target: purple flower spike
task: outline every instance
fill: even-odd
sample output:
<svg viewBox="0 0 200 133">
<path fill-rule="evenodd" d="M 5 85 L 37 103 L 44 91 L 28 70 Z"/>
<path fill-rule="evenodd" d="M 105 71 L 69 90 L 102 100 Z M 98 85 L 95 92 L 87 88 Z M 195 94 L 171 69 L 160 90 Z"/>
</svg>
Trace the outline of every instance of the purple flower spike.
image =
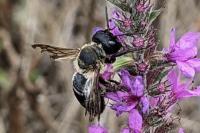
<svg viewBox="0 0 200 133">
<path fill-rule="evenodd" d="M 99 27 L 94 27 L 92 30 L 92 37 L 95 33 L 96 35 L 96 32 L 103 30 L 103 28 Z"/>
<path fill-rule="evenodd" d="M 108 133 L 105 128 L 102 127 L 98 125 L 94 124 L 95 125 L 90 125 L 88 128 L 88 133 Z"/>
<path fill-rule="evenodd" d="M 139 112 L 135 109 L 133 109 L 129 114 L 128 118 L 128 122 L 129 128 L 130 128 L 132 132 L 136 133 L 140 133 L 142 128 L 142 122 L 143 124 L 142 119 L 142 117 Z"/>
<path fill-rule="evenodd" d="M 141 97 L 143 95 L 144 91 L 144 85 L 143 80 L 141 76 L 138 76 L 134 77 L 130 75 L 128 71 L 124 70 L 121 70 L 119 74 L 120 78 L 121 78 L 122 84 L 123 86 L 128 87 L 126 88 L 132 92 L 132 96 L 133 95 L 137 97 Z"/>
<path fill-rule="evenodd" d="M 175 29 L 172 29 L 170 35 L 170 42 L 169 47 L 166 51 L 165 58 L 169 61 L 176 63 L 178 68 L 182 73 L 185 77 L 192 78 L 194 77 L 195 73 L 195 71 L 200 71 L 200 61 L 197 57 L 196 59 L 197 54 L 197 50 L 198 52 L 196 45 L 198 41 L 200 38 L 200 32 L 190 32 L 186 33 L 179 39 L 177 43 L 175 41 Z"/>
</svg>

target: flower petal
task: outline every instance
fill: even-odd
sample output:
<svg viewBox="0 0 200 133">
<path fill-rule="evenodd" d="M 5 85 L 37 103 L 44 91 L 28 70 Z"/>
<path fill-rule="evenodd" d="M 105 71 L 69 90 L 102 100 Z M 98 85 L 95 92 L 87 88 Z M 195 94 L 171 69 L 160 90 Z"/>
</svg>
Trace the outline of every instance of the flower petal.
<svg viewBox="0 0 200 133">
<path fill-rule="evenodd" d="M 189 59 L 193 58 L 197 55 L 198 49 L 195 47 L 191 47 L 193 48 L 183 49 L 185 50 L 179 49 L 175 50 L 175 51 L 168 54 L 167 55 L 168 60 L 175 61 L 185 61 Z"/>
<path fill-rule="evenodd" d="M 123 91 L 118 91 L 116 92 L 119 98 L 121 98 L 121 100 L 123 100 L 129 97 L 131 95 L 127 92 Z"/>
<path fill-rule="evenodd" d="M 129 130 L 129 128 L 124 128 L 120 130 L 120 133 L 130 133 Z"/>
<path fill-rule="evenodd" d="M 200 95 L 200 86 L 197 86 L 197 88 L 196 86 L 194 90 L 193 88 L 193 92 L 197 94 L 195 95 Z"/>
<path fill-rule="evenodd" d="M 113 68 L 112 64 L 106 64 L 104 72 L 101 74 L 101 77 L 105 80 L 109 80 L 111 77 L 113 73 L 112 68 Z"/>
<path fill-rule="evenodd" d="M 176 46 L 180 49 L 187 49 L 195 46 L 200 38 L 200 32 L 188 32 L 184 34 L 179 40 L 176 44 Z"/>
<path fill-rule="evenodd" d="M 172 28 L 170 34 L 170 38 L 169 47 L 171 51 L 175 45 L 175 31 L 176 33 L 175 28 Z"/>
<path fill-rule="evenodd" d="M 130 89 L 132 86 L 129 72 L 128 71 L 123 69 L 123 71 L 122 69 L 119 73 L 120 79 L 121 77 L 122 85 L 124 85 L 126 87 L 128 88 L 126 89 Z"/>
<path fill-rule="evenodd" d="M 106 93 L 105 97 L 113 101 L 120 102 L 120 99 L 118 95 L 116 94 L 118 93 L 110 92 L 108 93 Z"/>
<path fill-rule="evenodd" d="M 116 35 L 120 35 L 123 34 L 116 25 L 114 20 L 113 19 L 109 19 L 109 23 L 108 26 L 109 24 L 109 29 L 111 29 L 110 32 L 115 36 L 117 36 L 117 37 L 121 43 L 122 41 L 123 43 L 123 39 L 124 40 L 122 36 L 118 36 Z"/>
<path fill-rule="evenodd" d="M 134 109 L 129 113 L 128 120 L 128 124 L 130 129 L 135 133 L 140 133 L 142 128 L 142 122 L 143 124 L 142 119 L 142 117 L 138 111 L 139 110 Z"/>
<path fill-rule="evenodd" d="M 115 104 L 111 106 L 111 110 L 112 109 L 116 111 L 116 115 L 118 116 L 122 114 L 124 112 L 128 112 L 132 110 L 132 109 L 136 107 L 137 103 L 138 102 L 132 102 L 131 105 L 124 104 L 118 103 Z"/>
<path fill-rule="evenodd" d="M 176 61 L 177 65 L 177 66 L 184 76 L 188 78 L 193 78 L 195 74 L 195 71 L 191 66 L 184 62 Z"/>
<path fill-rule="evenodd" d="M 95 125 L 90 125 L 88 128 L 88 133 L 108 133 L 105 128 L 102 127 L 98 125 L 94 124 Z"/>
<path fill-rule="evenodd" d="M 110 92 L 106 93 L 105 97 L 111 100 L 116 102 L 120 102 L 128 97 L 129 97 L 129 93 L 127 92 L 118 91 L 116 92 Z"/>
<path fill-rule="evenodd" d="M 144 113 L 147 113 L 149 109 L 149 102 L 147 98 L 148 97 L 142 97 L 140 100 L 140 105 L 142 109 L 143 114 Z"/>
<path fill-rule="evenodd" d="M 197 71 L 200 71 L 200 59 L 196 58 L 192 59 L 191 59 L 187 61 L 187 65 L 188 64 L 192 67 Z"/>
<path fill-rule="evenodd" d="M 112 18 L 123 21 L 125 19 L 123 15 L 122 16 L 122 12 L 121 14 L 118 10 L 113 10 L 112 13 Z"/>
<path fill-rule="evenodd" d="M 144 94 L 144 87 L 143 78 L 140 76 L 136 76 L 132 82 L 131 91 L 133 95 L 140 97 Z"/>
<path fill-rule="evenodd" d="M 179 128 L 179 129 L 178 133 L 184 133 L 183 128 Z"/>
<path fill-rule="evenodd" d="M 184 89 L 178 92 L 177 91 L 176 97 L 177 99 L 190 98 L 188 97 L 200 96 L 200 87 L 195 88 L 197 89 L 192 90 Z"/>
<path fill-rule="evenodd" d="M 167 76 L 167 80 L 168 80 L 171 86 L 172 90 L 175 89 L 175 91 L 177 87 L 178 77 L 176 71 L 177 70 L 173 70 L 169 72 Z"/>
</svg>

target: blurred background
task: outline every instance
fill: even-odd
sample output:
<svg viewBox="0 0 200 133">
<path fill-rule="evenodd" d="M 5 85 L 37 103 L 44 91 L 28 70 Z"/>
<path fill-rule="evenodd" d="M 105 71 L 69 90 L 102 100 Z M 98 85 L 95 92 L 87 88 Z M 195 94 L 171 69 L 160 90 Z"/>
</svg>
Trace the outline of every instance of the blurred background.
<svg viewBox="0 0 200 133">
<path fill-rule="evenodd" d="M 75 48 L 82 46 L 86 42 L 90 42 L 91 31 L 94 26 L 98 26 L 105 27 L 105 6 L 106 2 L 103 0 L 0 0 L 0 133 L 85 133 L 88 125 L 88 119 L 84 114 L 84 108 L 80 106 L 73 94 L 72 89 L 71 78 L 74 71 L 73 66 L 71 61 L 62 61 L 56 62 L 52 60 L 45 54 L 40 55 L 40 52 L 31 48 L 31 44 L 36 43 L 45 43 L 55 46 Z M 155 26 L 158 30 L 158 39 L 161 43 L 160 47 L 164 47 L 168 45 L 168 35 L 171 28 L 174 27 L 177 29 L 177 35 L 179 36 L 185 32 L 190 31 L 200 31 L 200 0 L 151 0 L 156 8 L 162 8 L 162 13 L 155 23 Z M 180 123 L 187 133 L 200 133 L 200 98 L 194 98 L 189 100 L 181 102 L 180 105 L 182 110 L 181 115 L 183 118 Z M 108 128 L 110 133 L 117 133 L 124 123 L 123 118 L 116 118 L 114 113 L 107 109 L 102 116 L 101 123 Z M 195 83 L 200 83 L 197 75 Z"/>
</svg>

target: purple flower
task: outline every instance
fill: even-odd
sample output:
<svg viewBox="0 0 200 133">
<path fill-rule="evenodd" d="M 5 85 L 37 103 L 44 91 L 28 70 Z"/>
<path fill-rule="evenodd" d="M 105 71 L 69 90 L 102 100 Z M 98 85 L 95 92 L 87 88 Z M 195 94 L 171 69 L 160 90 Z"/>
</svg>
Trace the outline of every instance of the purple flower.
<svg viewBox="0 0 200 133">
<path fill-rule="evenodd" d="M 105 69 L 101 75 L 101 77 L 105 80 L 109 80 L 111 77 L 113 73 L 112 67 L 113 68 L 112 64 L 106 64 Z"/>
<path fill-rule="evenodd" d="M 122 82 L 121 84 L 127 88 L 127 92 L 122 91 L 107 93 L 106 97 L 109 99 L 110 99 L 115 102 L 111 107 L 112 109 L 116 111 L 117 115 L 119 115 L 124 112 L 128 112 L 135 108 L 137 106 L 139 106 L 141 108 L 141 112 L 145 113 L 148 111 L 149 105 L 147 98 L 144 95 L 144 87 L 143 80 L 141 76 L 136 76 L 134 77 L 129 74 L 128 71 L 124 70 L 121 70 L 119 74 Z"/>
<path fill-rule="evenodd" d="M 88 128 L 88 133 L 108 133 L 105 128 L 102 127 L 98 125 L 94 124 L 92 126 L 91 124 Z"/>
<path fill-rule="evenodd" d="M 148 99 L 144 96 L 144 87 L 143 78 L 140 76 L 131 76 L 128 71 L 124 70 L 119 71 L 119 75 L 121 79 L 121 84 L 125 87 L 127 88 L 127 92 L 121 91 L 109 93 L 107 93 L 106 97 L 115 102 L 111 105 L 111 109 L 115 110 L 117 114 L 117 116 L 124 112 L 128 112 L 129 113 L 128 122 L 130 130 L 136 132 L 136 133 L 141 131 L 142 125 L 142 118 L 141 113 L 147 113 L 149 109 L 149 103 Z"/>
<path fill-rule="evenodd" d="M 120 42 L 123 42 L 123 37 L 122 36 L 118 36 L 119 35 L 123 34 L 119 29 L 115 23 L 115 19 L 120 19 L 121 18 L 120 13 L 118 13 L 115 9 L 112 13 L 112 17 L 113 18 L 109 19 L 109 28 L 111 33 L 115 36 L 117 36 L 118 39 Z"/>
<path fill-rule="evenodd" d="M 120 133 L 130 133 L 129 130 L 129 128 L 124 128 L 120 130 Z"/>
<path fill-rule="evenodd" d="M 179 129 L 178 133 L 184 133 L 183 128 L 179 128 Z"/>
<path fill-rule="evenodd" d="M 178 42 L 175 42 L 175 29 L 172 29 L 170 35 L 170 42 L 169 47 L 166 51 L 165 58 L 169 61 L 173 62 L 177 64 L 177 66 L 184 76 L 188 77 L 189 78 L 193 78 L 195 74 L 195 71 L 200 71 L 200 59 L 196 58 L 197 54 L 197 49 L 196 45 L 198 41 L 200 38 L 200 33 L 198 32 L 188 32 L 183 35 L 179 40 Z"/>
<path fill-rule="evenodd" d="M 200 88 L 199 86 L 192 90 L 189 89 L 190 85 L 192 81 L 190 80 L 188 80 L 184 83 L 180 83 L 179 77 L 178 76 L 175 70 L 173 70 L 168 74 L 167 78 L 171 86 L 170 85 L 171 89 L 170 87 L 171 90 L 170 90 L 172 94 L 171 94 L 175 100 L 183 99 L 184 98 L 196 96 L 200 96 Z"/>
<path fill-rule="evenodd" d="M 112 110 L 116 111 L 117 116 L 121 115 L 124 112 L 128 112 L 135 108 L 138 104 L 138 100 L 137 97 L 131 95 L 130 96 L 128 92 L 125 92 L 119 91 L 117 92 L 113 93 L 115 92 L 107 93 L 106 96 L 107 98 L 115 102 L 116 103 L 112 104 L 111 109 L 114 109 Z"/>
<path fill-rule="evenodd" d="M 117 36 L 123 34 L 115 24 L 114 20 L 110 19 L 109 22 L 109 28 L 111 33 L 115 36 Z"/>
<path fill-rule="evenodd" d="M 121 43 L 125 40 L 124 39 L 122 36 L 118 36 L 123 34 L 115 24 L 114 20 L 110 19 L 109 22 L 109 28 L 111 33 L 115 36 L 117 36 L 117 38 Z"/>
<path fill-rule="evenodd" d="M 130 92 L 131 90 L 131 95 L 137 97 L 141 97 L 143 95 L 144 91 L 144 85 L 143 80 L 141 76 L 136 76 L 134 77 L 130 75 L 128 71 L 124 70 L 121 70 L 119 74 L 119 75 L 121 79 L 123 87 L 124 85 Z"/>
<path fill-rule="evenodd" d="M 128 120 L 128 124 L 131 131 L 133 131 L 133 133 L 140 133 L 142 128 L 142 117 L 138 111 L 139 110 L 134 109 L 129 113 Z"/>
<path fill-rule="evenodd" d="M 150 106 L 148 99 L 145 97 L 141 97 L 140 102 L 140 108 L 143 110 L 140 110 L 144 113 L 147 113 L 149 109 L 149 104 Z"/>
</svg>

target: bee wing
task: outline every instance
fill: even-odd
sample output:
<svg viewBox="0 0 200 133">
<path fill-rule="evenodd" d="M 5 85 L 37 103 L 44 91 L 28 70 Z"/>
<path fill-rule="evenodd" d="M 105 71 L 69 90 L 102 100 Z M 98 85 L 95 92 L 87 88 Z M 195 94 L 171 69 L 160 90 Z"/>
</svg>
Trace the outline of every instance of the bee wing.
<svg viewBox="0 0 200 133">
<path fill-rule="evenodd" d="M 90 76 L 89 76 L 85 86 L 85 89 L 83 89 L 87 91 L 85 92 L 86 96 L 86 104 L 85 102 L 86 107 L 86 111 L 88 111 L 90 116 L 89 118 L 91 122 L 94 118 L 94 117 L 98 116 L 98 120 L 100 117 L 100 115 L 104 109 L 105 105 L 103 97 L 102 98 L 100 90 L 98 86 L 99 74 L 99 69 L 98 72 L 94 71 L 95 72 L 91 72 Z"/>
<path fill-rule="evenodd" d="M 78 54 L 80 51 L 80 49 L 76 48 L 78 49 L 64 48 L 56 47 L 44 44 L 35 44 L 31 46 L 34 48 L 39 48 L 41 49 L 41 53 L 46 52 L 48 53 L 50 57 L 56 60 L 59 59 L 72 59 L 76 58 Z"/>
</svg>

